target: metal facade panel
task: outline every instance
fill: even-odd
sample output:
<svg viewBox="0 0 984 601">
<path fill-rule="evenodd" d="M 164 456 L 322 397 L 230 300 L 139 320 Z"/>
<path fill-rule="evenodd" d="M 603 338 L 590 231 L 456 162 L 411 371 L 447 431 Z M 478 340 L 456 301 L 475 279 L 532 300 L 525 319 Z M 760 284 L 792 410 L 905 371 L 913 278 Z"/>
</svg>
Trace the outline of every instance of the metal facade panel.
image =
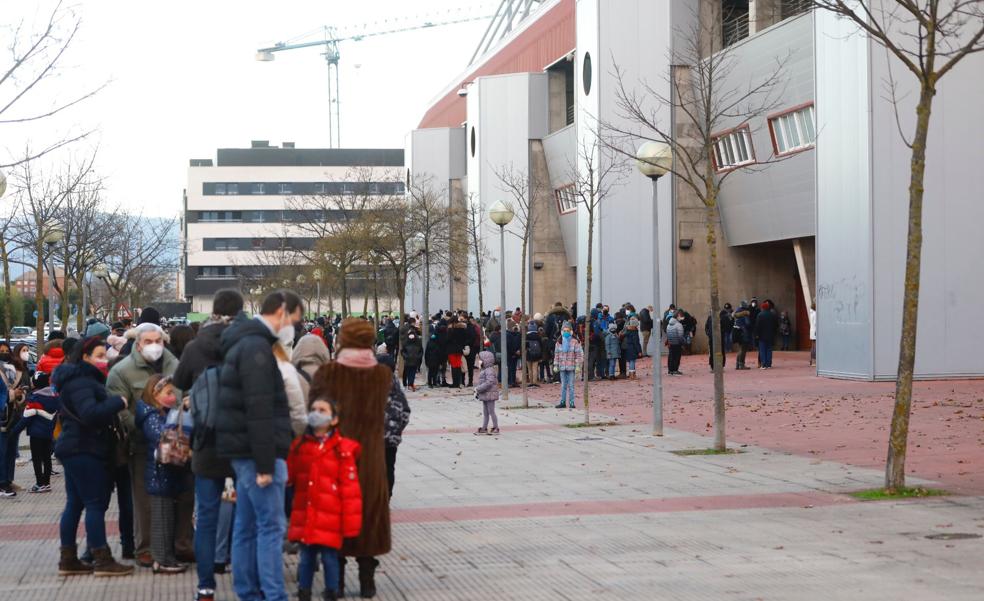
<svg viewBox="0 0 984 601">
<path fill-rule="evenodd" d="M 572 172 L 576 167 L 576 144 L 575 129 L 572 125 L 543 138 L 543 142 L 550 179 L 550 187 L 554 190 L 573 183 L 575 176 Z M 572 267 L 577 267 L 577 237 L 578 229 L 577 212 L 560 216 L 560 224 L 568 265 Z"/>
<path fill-rule="evenodd" d="M 740 170 L 728 175 L 722 188 L 720 206 L 726 240 L 731 246 L 815 236 L 815 157 L 812 149 L 791 156 L 760 171 Z M 808 13 L 773 26 L 733 47 L 734 66 L 729 75 L 717 84 L 720 90 L 745 90 L 758 83 L 775 71 L 777 60 L 784 60 L 782 92 L 772 113 L 814 101 L 813 14 Z M 767 120 L 764 116 L 748 122 L 755 155 L 760 161 L 772 160 L 774 152 Z M 733 122 L 720 124 L 722 131 L 739 125 L 745 120 L 737 118 Z"/>
<path fill-rule="evenodd" d="M 923 240 L 915 374 L 921 378 L 984 375 L 984 361 L 976 337 L 968 334 L 968 327 L 980 322 L 981 302 L 984 297 L 984 236 L 980 236 L 984 213 L 980 160 L 984 153 L 984 117 L 980 110 L 980 100 L 984 95 L 984 55 L 969 55 L 957 68 L 942 79 L 934 101 L 927 150 L 923 220 Z M 893 106 L 884 89 L 889 76 L 887 55 L 880 47 L 871 47 L 872 135 L 873 168 L 875 329 L 875 378 L 895 379 L 897 368 L 903 304 L 911 152 L 901 140 Z M 914 78 L 894 59 L 890 68 L 898 87 L 896 94 L 902 129 L 909 136 L 914 129 L 918 87 Z"/>
<path fill-rule="evenodd" d="M 864 39 L 854 35 L 846 22 L 820 10 L 816 16 L 816 112 L 818 129 L 822 134 L 816 150 L 817 231 L 816 244 L 817 266 L 817 356 L 819 372 L 824 375 L 870 379 L 873 375 L 872 231 L 869 131 L 869 101 L 868 48 Z"/>
</svg>

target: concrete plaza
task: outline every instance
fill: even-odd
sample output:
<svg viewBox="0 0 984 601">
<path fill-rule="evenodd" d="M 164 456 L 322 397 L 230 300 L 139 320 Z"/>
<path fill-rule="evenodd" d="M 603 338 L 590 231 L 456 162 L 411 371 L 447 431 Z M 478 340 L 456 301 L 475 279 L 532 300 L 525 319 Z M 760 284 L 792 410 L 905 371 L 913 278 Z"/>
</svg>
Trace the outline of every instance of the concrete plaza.
<svg viewBox="0 0 984 601">
<path fill-rule="evenodd" d="M 480 419 L 480 406 L 468 393 L 422 392 L 409 395 L 414 413 L 399 453 L 393 506 L 394 552 L 382 558 L 379 600 L 537 599 L 810 600 L 900 599 L 978 600 L 984 595 L 984 573 L 979 566 L 984 540 L 954 538 L 959 534 L 984 535 L 984 497 L 977 493 L 899 502 L 860 502 L 843 493 L 880 485 L 882 470 L 769 446 L 738 442 L 739 454 L 716 456 L 680 456 L 670 451 L 708 447 L 708 438 L 700 433 L 671 428 L 663 439 L 650 436 L 646 425 L 634 422 L 612 427 L 568 428 L 583 414 L 546 407 L 499 411 L 502 436 L 473 436 Z M 195 582 L 192 570 L 182 576 L 154 576 L 148 569 L 123 579 L 59 578 L 56 574 L 57 522 L 63 499 L 60 477 L 54 480 L 55 493 L 0 500 L 0 590 L 5 601 L 191 599 Z M 229 576 L 222 576 L 217 598 L 233 600 Z M 18 468 L 18 484 L 29 485 L 32 477 L 28 465 Z M 289 588 L 294 589 L 295 557 L 286 559 Z M 931 477 L 912 483 L 935 484 Z"/>
</svg>

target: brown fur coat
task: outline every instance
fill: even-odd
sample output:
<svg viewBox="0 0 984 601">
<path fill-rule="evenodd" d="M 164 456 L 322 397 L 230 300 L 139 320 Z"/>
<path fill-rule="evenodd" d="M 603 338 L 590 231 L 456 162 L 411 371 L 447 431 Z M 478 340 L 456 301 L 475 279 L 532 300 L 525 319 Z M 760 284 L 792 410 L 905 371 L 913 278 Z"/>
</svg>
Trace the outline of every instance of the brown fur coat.
<svg viewBox="0 0 984 601">
<path fill-rule="evenodd" d="M 384 438 L 385 415 L 392 378 L 389 368 L 383 365 L 367 368 L 351 368 L 333 361 L 322 366 L 313 376 L 309 399 L 334 398 L 338 403 L 340 435 L 359 442 L 362 448 L 358 464 L 358 472 L 362 493 L 363 516 L 361 533 L 358 537 L 344 540 L 341 552 L 344 556 L 365 557 L 382 555 L 391 551 L 391 532 L 388 482 L 386 472 Z"/>
</svg>

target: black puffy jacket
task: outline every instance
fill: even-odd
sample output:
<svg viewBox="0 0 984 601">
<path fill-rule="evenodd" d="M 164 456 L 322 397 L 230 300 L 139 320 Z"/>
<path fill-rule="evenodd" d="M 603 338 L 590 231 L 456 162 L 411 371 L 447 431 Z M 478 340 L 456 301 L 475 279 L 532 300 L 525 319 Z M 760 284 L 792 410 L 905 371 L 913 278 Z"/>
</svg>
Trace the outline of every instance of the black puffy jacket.
<svg viewBox="0 0 984 601">
<path fill-rule="evenodd" d="M 277 340 L 265 323 L 240 313 L 220 337 L 224 360 L 221 374 L 216 431 L 216 445 L 218 456 L 230 459 L 251 459 L 255 461 L 257 474 L 273 474 L 276 458 L 286 459 L 292 439 L 292 432 L 287 397 L 282 376 L 271 348 Z"/>
<path fill-rule="evenodd" d="M 85 361 L 77 363 L 64 363 L 55 370 L 52 380 L 60 395 L 62 407 L 60 418 L 62 429 L 54 448 L 56 457 L 60 459 L 77 455 L 90 455 L 109 462 L 114 452 L 115 437 L 110 428 L 116 415 L 127 406 L 121 397 L 109 395 L 105 386 L 106 378 L 98 369 Z"/>
<path fill-rule="evenodd" d="M 183 353 L 173 377 L 174 385 L 184 391 L 190 392 L 195 381 L 202 372 L 209 367 L 221 364 L 223 358 L 221 344 L 221 335 L 229 327 L 222 323 L 214 323 L 202 328 L 197 337 L 188 344 Z M 195 451 L 192 456 L 192 471 L 197 475 L 210 478 L 225 478 L 233 475 L 228 459 L 218 458 L 215 439 L 204 432 L 195 431 L 193 435 L 195 439 Z"/>
</svg>

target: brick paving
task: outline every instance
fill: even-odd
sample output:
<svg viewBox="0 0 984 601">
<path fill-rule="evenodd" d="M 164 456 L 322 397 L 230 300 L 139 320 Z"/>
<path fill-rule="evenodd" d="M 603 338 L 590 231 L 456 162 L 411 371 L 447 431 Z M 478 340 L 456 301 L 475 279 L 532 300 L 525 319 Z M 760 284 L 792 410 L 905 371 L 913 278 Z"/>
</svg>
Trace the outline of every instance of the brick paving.
<svg viewBox="0 0 984 601">
<path fill-rule="evenodd" d="M 670 428 L 664 438 L 652 438 L 639 423 L 591 429 L 564 427 L 580 419 L 581 413 L 550 409 L 500 410 L 501 437 L 471 435 L 480 420 L 480 407 L 469 394 L 411 393 L 414 415 L 398 457 L 394 509 L 394 551 L 381 561 L 379 600 L 587 599 L 762 600 L 864 599 L 979 600 L 984 589 L 984 573 L 978 568 L 984 540 L 929 540 L 926 535 L 945 533 L 984 534 L 984 497 L 970 495 L 886 503 L 861 503 L 843 493 L 879 485 L 881 470 L 769 445 L 736 444 L 742 454 L 682 457 L 668 451 L 708 446 L 703 433 Z M 61 479 L 56 477 L 52 494 L 0 499 L 0 589 L 3 601 L 191 599 L 195 575 L 155 576 L 147 569 L 122 579 L 60 578 L 56 575 L 57 521 L 63 498 Z M 221 576 L 217 598 L 231 601 L 230 576 Z M 19 467 L 17 481 L 30 484 L 30 468 Z M 289 586 L 293 588 L 294 558 L 286 559 Z"/>
</svg>

